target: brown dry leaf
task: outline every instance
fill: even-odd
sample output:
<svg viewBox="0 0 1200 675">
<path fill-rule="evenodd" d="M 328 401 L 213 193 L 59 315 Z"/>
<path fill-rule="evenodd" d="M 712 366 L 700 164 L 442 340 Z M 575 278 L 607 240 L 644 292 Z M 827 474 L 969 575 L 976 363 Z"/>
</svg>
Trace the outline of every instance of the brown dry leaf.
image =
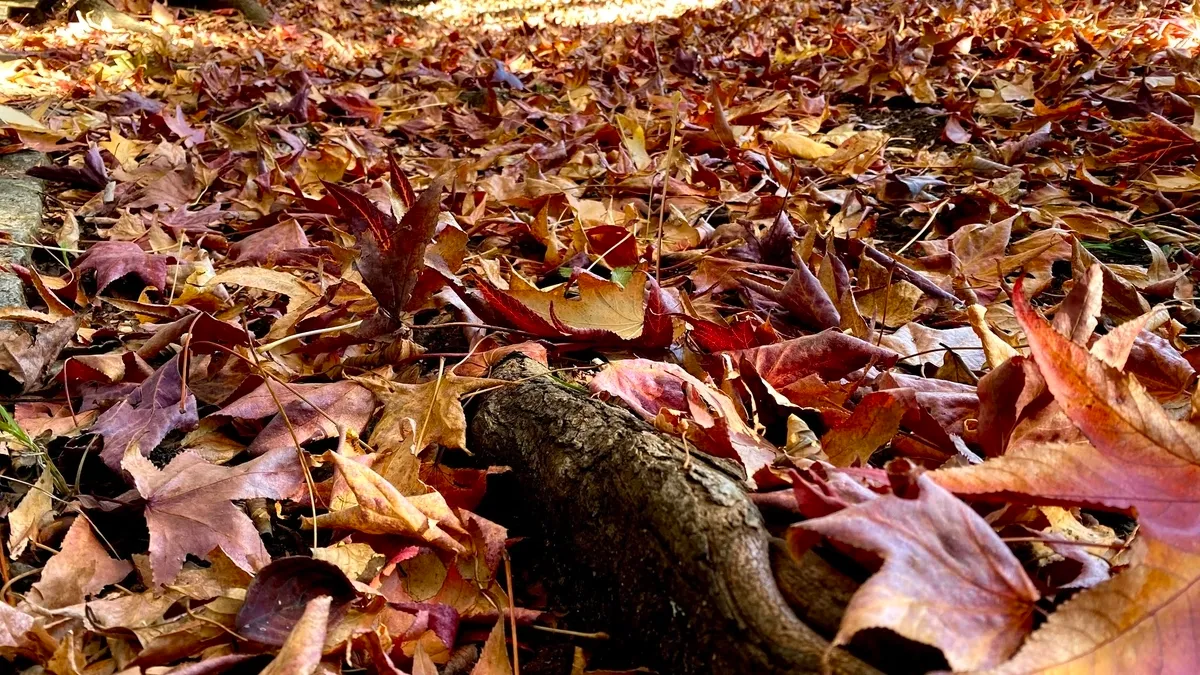
<svg viewBox="0 0 1200 675">
<path fill-rule="evenodd" d="M 895 332 L 880 338 L 879 345 L 890 349 L 901 355 L 899 360 L 909 365 L 932 364 L 939 367 L 944 364 L 947 350 L 951 351 L 960 358 L 967 367 L 974 371 L 982 370 L 985 362 L 983 346 L 975 331 L 969 327 L 945 329 L 933 329 L 917 323 L 906 323 Z"/>
<path fill-rule="evenodd" d="M 591 380 L 588 388 L 620 399 L 646 420 L 654 422 L 660 429 L 683 436 L 711 454 L 728 457 L 741 463 L 750 478 L 774 460 L 775 449 L 758 435 L 741 417 L 736 406 L 729 396 L 694 377 L 678 366 L 645 359 L 627 359 L 611 363 Z"/>
<path fill-rule="evenodd" d="M 409 536 L 452 552 L 461 553 L 467 550 L 438 525 L 445 524 L 457 530 L 462 529 L 456 519 L 439 523 L 434 517 L 454 518 L 443 502 L 437 503 L 441 497 L 438 493 L 411 499 L 406 497 L 376 472 L 354 460 L 346 458 L 335 452 L 328 452 L 323 457 L 332 462 L 354 496 L 355 502 L 353 506 L 317 516 L 315 520 L 305 517 L 303 523 L 305 527 L 350 529 L 368 534 L 388 534 Z"/>
<path fill-rule="evenodd" d="M 284 385 L 278 382 L 266 381 L 253 391 L 214 413 L 219 416 L 245 420 L 272 419 L 255 438 L 248 449 L 254 456 L 282 448 L 294 448 L 296 443 L 304 444 L 315 440 L 338 437 L 340 427 L 356 434 L 365 428 L 375 408 L 375 400 L 370 391 L 352 381 L 341 381 L 324 384 L 296 384 Z"/>
<path fill-rule="evenodd" d="M 1190 673 L 1196 659 L 1195 642 L 1189 637 L 1200 623 L 1200 555 L 1149 538 L 1138 543 L 1132 567 L 1106 582 L 1080 593 L 1057 609 L 1042 627 L 1031 636 L 1012 660 L 989 672 L 999 675 L 1038 672 L 1089 675 L 1096 673 L 1120 673 L 1140 671 L 1148 668 L 1161 673 Z"/>
<path fill-rule="evenodd" d="M 133 566 L 126 561 L 110 558 L 108 552 L 94 535 L 91 526 L 85 518 L 79 517 L 73 522 L 64 539 L 59 552 L 52 557 L 44 567 L 39 581 L 33 585 L 29 598 L 35 605 L 47 609 L 56 609 L 79 603 L 108 585 L 118 582 L 133 570 Z"/>
<path fill-rule="evenodd" d="M 276 657 L 261 671 L 259 675 L 311 675 L 317 672 L 325 642 L 329 615 L 332 598 L 327 595 L 310 601 Z"/>
<path fill-rule="evenodd" d="M 579 298 L 567 298 L 565 285 L 546 292 L 522 283 L 516 277 L 508 294 L 552 325 L 562 325 L 569 330 L 587 332 L 611 333 L 623 339 L 632 340 L 642 335 L 646 311 L 646 273 L 638 271 L 634 273 L 624 286 L 583 273 L 577 278 Z"/>
<path fill-rule="evenodd" d="M 1171 418 L 1133 377 L 1118 372 L 1063 336 L 1033 311 L 1018 284 L 1014 304 L 1038 368 L 1061 411 L 1088 440 L 1024 445 L 1009 449 L 1005 455 L 974 467 L 942 470 L 934 474 L 940 484 L 958 493 L 982 494 L 995 493 L 1043 502 L 1097 505 L 1115 509 L 1135 509 L 1144 535 L 1189 551 L 1195 546 L 1198 523 L 1192 515 L 1200 505 L 1200 499 L 1194 487 L 1200 479 L 1200 428 Z"/>
<path fill-rule="evenodd" d="M 811 160 L 817 160 L 835 154 L 837 149 L 832 146 L 818 141 L 808 136 L 791 132 L 768 132 L 765 136 L 777 149 L 781 150 L 783 154 L 800 159 Z"/>
<path fill-rule="evenodd" d="M 997 666 L 1017 650 L 1032 626 L 1033 607 L 1039 595 L 1016 558 L 982 518 L 924 474 L 916 479 L 920 493 L 916 500 L 887 495 L 843 509 L 830 515 L 800 523 L 793 527 L 814 531 L 852 546 L 875 552 L 884 558 L 883 567 L 856 592 L 849 605 L 833 644 L 844 645 L 857 633 L 868 628 L 885 627 L 913 640 L 939 647 L 954 670 L 972 670 Z"/>
<path fill-rule="evenodd" d="M 366 376 L 355 379 L 375 393 L 383 405 L 383 412 L 370 437 L 369 444 L 385 455 L 393 452 L 406 451 L 418 454 L 431 444 L 435 443 L 449 449 L 466 449 L 466 418 L 460 399 L 468 393 L 486 388 L 506 385 L 506 381 L 485 378 L 461 377 L 447 371 L 436 379 L 419 384 L 411 384 L 392 382 L 376 376 Z M 415 430 L 415 437 L 409 430 Z"/>
<path fill-rule="evenodd" d="M 888 135 L 878 129 L 859 132 L 840 144 L 834 153 L 817 160 L 816 165 L 827 172 L 848 175 L 856 175 L 864 173 L 879 159 L 888 140 Z"/>
<path fill-rule="evenodd" d="M 29 489 L 16 508 L 8 516 L 9 531 L 8 546 L 10 556 L 15 559 L 24 551 L 30 540 L 36 537 L 44 519 L 53 509 L 53 473 L 48 469 L 44 469 L 35 484 Z"/>
<path fill-rule="evenodd" d="M 179 573 L 187 555 L 206 557 L 219 547 L 240 569 L 252 572 L 270 563 L 270 556 L 249 517 L 229 500 L 255 498 L 288 499 L 297 497 L 305 484 L 304 473 L 294 449 L 283 449 L 266 454 L 236 467 L 214 465 L 189 452 L 180 453 L 162 470 L 158 469 L 133 445 L 125 456 L 121 467 L 132 476 L 138 492 L 146 501 L 145 514 L 150 533 L 150 551 L 154 584 L 170 583 Z"/>
<path fill-rule="evenodd" d="M 490 633 L 485 643 L 479 660 L 471 671 L 471 675 L 512 675 L 513 671 L 508 656 L 505 638 L 505 621 L 506 617 L 502 616 Z"/>
</svg>

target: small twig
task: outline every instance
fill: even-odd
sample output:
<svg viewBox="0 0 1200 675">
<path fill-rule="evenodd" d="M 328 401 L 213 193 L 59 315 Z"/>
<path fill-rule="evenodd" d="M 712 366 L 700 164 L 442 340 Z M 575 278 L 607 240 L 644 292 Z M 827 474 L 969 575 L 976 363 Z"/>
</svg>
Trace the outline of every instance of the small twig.
<svg viewBox="0 0 1200 675">
<path fill-rule="evenodd" d="M 1001 540 L 1007 543 L 1038 543 L 1072 545 L 1093 548 L 1101 548 L 1117 550 L 1123 550 L 1129 546 L 1125 543 L 1118 543 L 1108 544 L 1083 542 L 1066 539 L 1060 539 L 1031 536 L 1029 537 L 1001 537 Z"/>
<path fill-rule="evenodd" d="M 924 236 L 932 226 L 941 209 L 948 203 L 949 199 L 945 199 L 940 202 L 932 209 L 928 218 L 922 228 L 905 244 L 901 248 L 896 251 L 897 255 L 901 255 L 906 250 Z"/>
<path fill-rule="evenodd" d="M 518 329 L 507 328 L 499 326 L 487 324 L 468 322 L 448 322 L 444 323 L 419 325 L 409 326 L 413 330 L 433 330 L 448 327 L 460 327 L 485 329 L 539 339 L 545 337 L 534 333 Z"/>
<path fill-rule="evenodd" d="M 513 660 L 513 669 L 514 675 L 520 675 L 519 658 L 519 649 L 517 631 L 517 623 L 515 611 L 515 603 L 513 591 L 513 581 L 512 576 L 511 561 L 507 551 L 503 551 L 508 597 L 508 610 L 510 621 L 512 636 Z"/>
<path fill-rule="evenodd" d="M 254 350 L 260 353 L 268 352 L 284 344 L 307 337 L 356 328 L 362 324 L 363 320 L 352 322 L 303 332 L 284 337 L 269 343 L 259 346 Z"/>
<path fill-rule="evenodd" d="M 569 636 L 589 639 L 604 640 L 610 639 L 610 635 L 605 632 L 596 632 L 590 633 L 570 630 L 538 625 L 530 625 L 530 628 L 550 633 L 565 635 Z"/>
</svg>

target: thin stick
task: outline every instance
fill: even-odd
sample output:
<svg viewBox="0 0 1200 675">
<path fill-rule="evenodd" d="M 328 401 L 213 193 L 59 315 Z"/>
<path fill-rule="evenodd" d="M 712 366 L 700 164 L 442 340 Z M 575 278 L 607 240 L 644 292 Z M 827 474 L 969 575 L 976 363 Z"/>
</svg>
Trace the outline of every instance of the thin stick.
<svg viewBox="0 0 1200 675">
<path fill-rule="evenodd" d="M 307 337 L 356 328 L 362 324 L 363 320 L 303 332 L 284 337 L 269 343 L 259 346 L 255 350 L 260 353 L 267 352 L 289 342 Z"/>
<path fill-rule="evenodd" d="M 931 212 L 923 227 L 905 244 L 897 251 L 897 256 L 901 254 L 925 235 L 931 227 L 940 211 L 949 200 L 942 200 Z"/>
<path fill-rule="evenodd" d="M 1101 548 L 1119 550 L 1127 548 L 1128 544 L 1121 543 L 1107 544 L 1081 542 L 1072 540 L 1038 537 L 1002 537 L 1001 540 L 1007 543 L 1028 543 L 1033 542 L 1053 544 L 1073 545 L 1092 548 Z"/>
<path fill-rule="evenodd" d="M 513 658 L 513 667 L 514 675 L 520 675 L 519 660 L 519 651 L 515 610 L 511 564 L 510 558 L 506 550 L 503 554 L 505 566 L 506 579 L 508 596 L 508 604 L 509 614 L 512 636 Z"/>
<path fill-rule="evenodd" d="M 319 548 L 317 517 L 317 503 L 315 485 L 301 444 L 283 405 L 271 387 L 269 382 L 273 378 L 260 363 L 258 352 L 250 348 L 250 353 L 253 358 L 253 364 L 263 378 L 263 383 L 274 402 L 293 442 L 296 452 L 297 459 L 303 471 L 310 500 L 311 511 L 313 520 L 313 548 Z M 248 343 L 253 344 L 253 337 L 243 314 L 242 324 Z M 321 410 L 309 403 L 314 410 Z M 339 429 L 343 425 L 337 424 Z"/>
<path fill-rule="evenodd" d="M 531 625 L 530 628 L 546 632 L 551 633 L 583 638 L 601 640 L 606 640 L 610 639 L 610 635 L 605 632 L 597 632 L 589 633 L 538 625 Z"/>
</svg>

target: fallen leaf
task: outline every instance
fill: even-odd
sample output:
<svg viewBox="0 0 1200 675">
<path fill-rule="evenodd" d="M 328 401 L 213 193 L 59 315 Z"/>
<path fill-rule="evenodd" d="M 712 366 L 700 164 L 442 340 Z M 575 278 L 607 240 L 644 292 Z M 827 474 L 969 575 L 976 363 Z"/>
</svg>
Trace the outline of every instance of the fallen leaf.
<svg viewBox="0 0 1200 675">
<path fill-rule="evenodd" d="M 96 292 L 101 293 L 112 283 L 127 275 L 136 275 L 146 286 L 162 290 L 167 289 L 167 265 L 165 256 L 145 252 L 138 244 L 131 242 L 100 242 L 92 245 L 76 262 L 75 269 L 78 275 L 91 270 L 96 273 Z"/>
<path fill-rule="evenodd" d="M 272 417 L 271 421 L 261 430 L 247 449 L 251 454 L 260 455 L 280 448 L 295 448 L 296 443 L 303 444 L 325 438 L 337 438 L 340 428 L 359 434 L 368 423 L 375 408 L 375 397 L 365 388 L 351 381 L 340 381 L 327 384 L 284 384 L 267 381 L 249 393 L 217 411 L 212 415 L 242 420 L 256 420 Z"/>
<path fill-rule="evenodd" d="M 133 566 L 126 561 L 110 558 L 108 552 L 96 538 L 86 518 L 80 517 L 75 519 L 65 537 L 58 553 L 51 557 L 44 567 L 40 579 L 31 587 L 30 598 L 38 607 L 50 610 L 77 604 L 109 585 L 120 581 L 133 570 Z"/>
<path fill-rule="evenodd" d="M 396 383 L 376 377 L 358 378 L 359 382 L 374 392 L 383 405 L 383 411 L 368 442 L 382 452 L 389 452 L 402 447 L 417 454 L 433 443 L 448 449 L 466 449 L 466 416 L 460 399 L 468 393 L 486 388 L 507 385 L 506 381 L 483 378 L 463 377 L 448 372 L 432 380 L 418 384 Z M 410 420 L 416 435 L 412 440 L 403 421 Z"/>
<path fill-rule="evenodd" d="M 464 552 L 465 548 L 446 533 L 440 525 L 447 524 L 456 529 L 461 529 L 457 522 L 439 523 L 418 507 L 418 502 L 428 510 L 432 507 L 441 515 L 452 517 L 443 500 L 439 508 L 435 501 L 442 499 L 436 492 L 423 497 L 405 497 L 390 483 L 370 468 L 331 451 L 325 455 L 337 468 L 355 499 L 353 506 L 317 516 L 315 520 L 305 516 L 304 527 L 349 529 L 369 534 L 405 535 L 453 552 Z"/>
<path fill-rule="evenodd" d="M 816 374 L 828 381 L 843 377 L 868 365 L 874 365 L 880 368 L 888 368 L 896 362 L 899 355 L 890 350 L 880 348 L 862 340 L 834 330 L 827 330 L 820 333 L 755 348 L 727 352 L 734 360 L 747 359 L 764 380 L 786 395 L 789 386 L 812 374 Z"/>
<path fill-rule="evenodd" d="M 293 499 L 304 486 L 304 473 L 294 449 L 281 449 L 235 467 L 212 465 L 190 452 L 179 453 L 164 469 L 159 470 L 137 451 L 127 452 L 120 466 L 132 476 L 138 492 L 145 500 L 145 515 L 150 534 L 150 552 L 154 584 L 169 584 L 180 572 L 186 555 L 206 557 L 218 547 L 240 568 L 252 573 L 270 563 L 270 558 L 250 518 L 229 500 L 256 498 Z"/>
<path fill-rule="evenodd" d="M 821 439 L 822 447 L 833 466 L 866 465 L 872 454 L 892 439 L 899 429 L 901 421 L 907 411 L 907 404 L 887 392 L 872 392 L 864 397 L 855 408 L 849 418 L 831 429 Z"/>
<path fill-rule="evenodd" d="M 1124 673 L 1131 663 L 1152 667 L 1159 672 L 1192 672 L 1200 660 L 1191 642 L 1180 634 L 1191 630 L 1200 622 L 1197 606 L 1200 599 L 1200 556 L 1193 552 L 1180 550 L 1150 538 L 1139 544 L 1134 565 L 1110 580 L 1078 594 L 1058 608 L 1010 661 L 990 671 L 998 675 L 1037 672 L 1080 673 Z M 1162 649 L 1164 644 L 1174 644 L 1178 648 Z"/>
<path fill-rule="evenodd" d="M 264 645 L 282 646 L 300 623 L 311 602 L 320 598 L 328 598 L 327 619 L 330 624 L 338 622 L 346 613 L 350 604 L 356 599 L 357 593 L 350 580 L 335 566 L 327 562 L 301 556 L 288 556 L 276 560 L 261 569 L 246 589 L 245 600 L 237 614 L 235 626 L 239 635 Z"/>
<path fill-rule="evenodd" d="M 443 182 L 436 179 L 422 194 L 398 222 L 389 215 L 382 212 L 369 200 L 354 192 L 329 183 L 325 186 L 337 201 L 343 217 L 348 220 L 352 234 L 359 238 L 360 257 L 358 263 L 364 281 L 384 311 L 394 318 L 399 318 L 415 287 L 423 264 L 425 250 L 433 235 L 438 220 Z"/>
<path fill-rule="evenodd" d="M 471 671 L 471 675 L 512 675 L 512 668 L 509 659 L 505 640 L 504 617 L 502 617 L 491 631 L 485 643 L 479 660 Z"/>
<path fill-rule="evenodd" d="M 179 357 L 175 356 L 157 370 L 126 397 L 99 417 L 90 430 L 102 437 L 104 442 L 101 457 L 107 465 L 115 471 L 120 470 L 123 458 L 130 447 L 136 447 L 145 455 L 149 455 L 172 430 L 191 428 L 198 422 L 196 398 L 187 391 L 179 371 Z"/>
<path fill-rule="evenodd" d="M 1015 557 L 984 520 L 963 503 L 922 474 L 916 479 L 920 494 L 915 500 L 888 494 L 796 526 L 881 555 L 884 566 L 861 587 L 852 598 L 833 644 L 844 645 L 857 633 L 868 628 L 888 628 L 908 638 L 940 648 L 953 670 L 973 670 L 997 666 L 1017 650 L 1032 627 L 1033 607 L 1040 596 Z"/>
<path fill-rule="evenodd" d="M 309 601 L 302 615 L 284 643 L 275 659 L 261 671 L 259 675 L 311 675 L 317 672 L 326 638 L 331 599 L 327 595 Z"/>
<path fill-rule="evenodd" d="M 743 465 L 749 477 L 773 461 L 776 450 L 758 435 L 740 416 L 732 400 L 725 394 L 700 381 L 678 366 L 645 359 L 628 359 L 611 363 L 591 380 L 588 388 L 620 399 L 647 421 L 651 421 L 664 430 L 681 435 L 708 453 L 734 459 Z"/>
<path fill-rule="evenodd" d="M 1188 552 L 1199 550 L 1196 519 L 1191 516 L 1200 505 L 1194 486 L 1200 478 L 1200 431 L 1194 425 L 1172 419 L 1133 377 L 1115 370 L 1063 336 L 1033 310 L 1018 283 L 1013 302 L 1040 374 L 1061 410 L 1088 440 L 1010 448 L 1007 454 L 974 467 L 941 470 L 933 474 L 940 485 L 960 494 L 1002 493 L 1010 497 L 1047 503 L 1089 504 L 1118 510 L 1135 509 L 1143 534 Z"/>
<path fill-rule="evenodd" d="M 53 472 L 44 468 L 39 478 L 29 489 L 13 511 L 8 514 L 9 533 L 8 546 L 10 556 L 15 559 L 20 556 L 30 541 L 36 537 L 45 516 L 50 513 L 53 507 Z"/>
</svg>

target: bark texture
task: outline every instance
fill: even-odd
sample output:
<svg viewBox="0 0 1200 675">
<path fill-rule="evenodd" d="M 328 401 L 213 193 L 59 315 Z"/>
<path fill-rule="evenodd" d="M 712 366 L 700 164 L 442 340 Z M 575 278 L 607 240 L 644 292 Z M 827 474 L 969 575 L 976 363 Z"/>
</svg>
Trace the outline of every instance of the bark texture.
<svg viewBox="0 0 1200 675">
<path fill-rule="evenodd" d="M 553 557 L 572 575 L 556 584 L 571 604 L 573 629 L 608 631 L 614 637 L 614 648 L 631 653 L 665 673 L 821 673 L 829 643 L 796 616 L 774 580 L 769 536 L 758 509 L 749 501 L 738 478 L 703 456 L 691 453 L 626 410 L 592 398 L 553 379 L 537 362 L 517 356 L 500 364 L 491 375 L 519 382 L 486 395 L 472 416 L 470 446 L 491 463 L 509 465 L 535 522 L 543 524 Z M 847 653 L 836 649 L 828 655 L 832 673 L 870 673 L 876 671 Z M 813 615 L 826 625 L 840 617 L 837 607 L 822 605 Z"/>
</svg>

